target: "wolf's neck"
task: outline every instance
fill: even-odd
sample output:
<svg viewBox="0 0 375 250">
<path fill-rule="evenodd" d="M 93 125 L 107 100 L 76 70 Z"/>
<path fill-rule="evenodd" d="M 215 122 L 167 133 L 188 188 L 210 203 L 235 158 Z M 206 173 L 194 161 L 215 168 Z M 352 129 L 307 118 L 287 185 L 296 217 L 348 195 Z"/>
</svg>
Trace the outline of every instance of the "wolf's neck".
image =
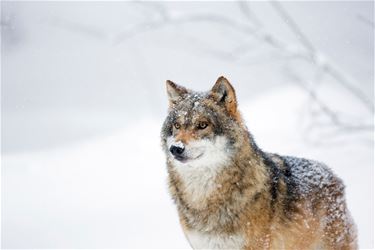
<svg viewBox="0 0 375 250">
<path fill-rule="evenodd" d="M 222 188 L 222 186 L 218 180 L 218 178 L 225 168 L 227 168 L 229 164 L 229 160 L 223 160 L 225 161 L 199 166 L 190 166 L 182 168 L 176 168 L 177 175 L 180 180 L 179 190 L 181 191 L 182 198 L 192 207 L 199 209 L 204 208 L 207 204 L 207 200 L 213 194 Z"/>
<path fill-rule="evenodd" d="M 170 186 L 172 194 L 178 206 L 181 219 L 188 229 L 194 229 L 209 232 L 221 231 L 225 232 L 238 229 L 239 221 L 243 219 L 242 214 L 244 210 L 251 211 L 252 215 L 248 219 L 260 217 L 259 205 L 255 203 L 266 203 L 268 199 L 267 194 L 269 192 L 264 192 L 267 187 L 267 179 L 268 177 L 266 169 L 263 165 L 262 159 L 258 159 L 259 155 L 253 153 L 240 150 L 241 152 L 233 158 L 227 164 L 214 169 L 211 168 L 177 173 L 173 166 L 169 166 L 170 174 Z M 253 208 L 249 210 L 245 209 L 250 206 Z"/>
</svg>

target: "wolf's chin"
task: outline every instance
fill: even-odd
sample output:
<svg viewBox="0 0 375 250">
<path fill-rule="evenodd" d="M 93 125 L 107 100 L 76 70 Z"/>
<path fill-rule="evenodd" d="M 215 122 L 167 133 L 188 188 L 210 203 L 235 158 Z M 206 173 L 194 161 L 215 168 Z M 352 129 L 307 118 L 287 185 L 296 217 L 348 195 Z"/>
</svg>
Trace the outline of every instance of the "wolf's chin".
<svg viewBox="0 0 375 250">
<path fill-rule="evenodd" d="M 173 158 L 181 163 L 185 163 L 196 160 L 203 156 L 205 154 L 203 153 L 202 153 L 197 156 L 193 158 L 188 157 L 174 156 Z"/>
</svg>

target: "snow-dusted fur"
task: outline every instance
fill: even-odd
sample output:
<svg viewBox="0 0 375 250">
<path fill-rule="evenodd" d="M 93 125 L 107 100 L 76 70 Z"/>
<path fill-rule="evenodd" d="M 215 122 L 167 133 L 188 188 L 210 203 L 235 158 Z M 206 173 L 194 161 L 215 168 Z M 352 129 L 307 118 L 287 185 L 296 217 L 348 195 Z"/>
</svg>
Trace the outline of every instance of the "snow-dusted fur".
<svg viewBox="0 0 375 250">
<path fill-rule="evenodd" d="M 343 183 L 327 166 L 319 162 L 300 158 L 267 153 L 259 148 L 245 126 L 237 109 L 235 91 L 226 78 L 220 77 L 212 89 L 206 93 L 196 93 L 167 80 L 167 87 L 169 99 L 169 113 L 162 129 L 162 143 L 167 159 L 170 192 L 177 206 L 182 227 L 188 240 L 193 248 L 222 249 L 357 249 L 355 227 L 345 203 Z"/>
</svg>

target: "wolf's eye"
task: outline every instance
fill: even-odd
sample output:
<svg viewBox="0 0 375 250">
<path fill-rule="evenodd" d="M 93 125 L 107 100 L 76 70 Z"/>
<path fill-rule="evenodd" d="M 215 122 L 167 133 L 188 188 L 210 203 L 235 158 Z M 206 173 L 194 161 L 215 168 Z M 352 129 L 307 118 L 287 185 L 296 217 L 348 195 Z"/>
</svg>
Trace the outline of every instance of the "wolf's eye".
<svg viewBox="0 0 375 250">
<path fill-rule="evenodd" d="M 207 124 L 209 123 L 205 122 L 202 121 L 198 123 L 197 128 L 200 129 L 204 129 L 209 125 Z"/>
<path fill-rule="evenodd" d="M 181 127 L 179 123 L 175 122 L 174 125 L 175 129 L 180 129 L 180 127 Z"/>
</svg>

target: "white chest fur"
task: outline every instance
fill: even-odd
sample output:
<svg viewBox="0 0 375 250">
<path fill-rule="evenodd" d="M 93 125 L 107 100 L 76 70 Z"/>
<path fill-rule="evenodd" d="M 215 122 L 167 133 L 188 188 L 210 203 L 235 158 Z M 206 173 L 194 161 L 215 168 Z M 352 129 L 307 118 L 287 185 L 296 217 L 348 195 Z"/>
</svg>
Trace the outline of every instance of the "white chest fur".
<svg viewBox="0 0 375 250">
<path fill-rule="evenodd" d="M 180 162 L 172 158 L 173 165 L 180 176 L 182 180 L 182 189 L 186 192 L 189 204 L 193 207 L 198 208 L 203 204 L 202 202 L 215 190 L 220 187 L 216 185 L 215 180 L 217 175 L 230 159 L 230 153 L 226 150 L 227 140 L 224 136 L 217 136 L 214 141 L 206 140 L 201 140 L 192 142 L 185 146 L 186 155 L 190 156 L 201 155 L 196 159 L 190 160 L 186 163 Z M 171 136 L 168 140 L 168 146 L 176 143 Z"/>
<path fill-rule="evenodd" d="M 217 169 L 203 168 L 189 169 L 186 166 L 184 170 L 180 168 L 178 171 L 182 179 L 182 187 L 185 192 L 187 196 L 184 198 L 188 199 L 189 204 L 193 207 L 198 208 L 203 204 L 205 200 L 214 190 L 218 188 L 215 183 L 215 179 L 217 174 Z"/>
<path fill-rule="evenodd" d="M 236 235 L 216 235 L 208 233 L 203 233 L 196 231 L 187 231 L 186 234 L 187 238 L 191 245 L 194 249 L 242 249 L 244 246 L 244 237 L 238 234 Z"/>
</svg>

